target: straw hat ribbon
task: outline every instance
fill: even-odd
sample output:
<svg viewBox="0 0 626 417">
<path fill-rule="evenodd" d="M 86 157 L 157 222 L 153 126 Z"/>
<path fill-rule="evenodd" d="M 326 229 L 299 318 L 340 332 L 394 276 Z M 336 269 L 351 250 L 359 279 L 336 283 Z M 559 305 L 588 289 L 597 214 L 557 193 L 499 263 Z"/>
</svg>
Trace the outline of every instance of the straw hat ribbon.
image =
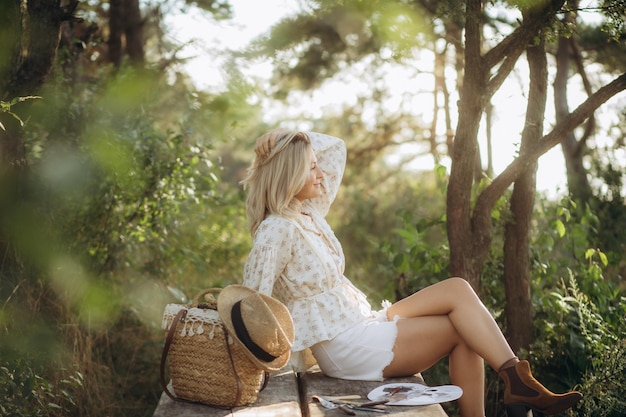
<svg viewBox="0 0 626 417">
<path fill-rule="evenodd" d="M 244 353 L 256 364 L 262 369 L 269 371 L 276 371 L 282 369 L 289 360 L 294 337 L 294 325 L 290 314 L 286 306 L 276 299 L 259 293 L 247 287 L 239 285 L 230 285 L 221 290 L 217 302 L 217 307 L 220 317 L 230 334 L 244 349 Z"/>
</svg>

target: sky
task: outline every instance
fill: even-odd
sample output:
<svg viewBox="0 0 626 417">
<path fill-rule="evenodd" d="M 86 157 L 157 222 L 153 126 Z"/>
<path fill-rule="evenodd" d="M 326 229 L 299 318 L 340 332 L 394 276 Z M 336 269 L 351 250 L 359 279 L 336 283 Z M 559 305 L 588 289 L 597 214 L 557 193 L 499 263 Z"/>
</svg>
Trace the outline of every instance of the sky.
<svg viewBox="0 0 626 417">
<path fill-rule="evenodd" d="M 220 84 L 224 84 L 225 78 L 222 70 L 223 60 L 215 58 L 212 52 L 226 49 L 235 50 L 245 47 L 250 40 L 262 34 L 270 29 L 272 25 L 286 15 L 296 13 L 299 9 L 298 0 L 229 0 L 233 9 L 233 19 L 228 21 L 215 22 L 198 12 L 194 12 L 169 17 L 166 22 L 172 31 L 170 35 L 179 43 L 192 41 L 194 43 L 182 51 L 181 56 L 193 57 L 185 67 L 199 88 L 219 89 Z M 257 66 L 254 71 L 260 71 L 262 75 L 269 75 L 270 67 Z"/>
<path fill-rule="evenodd" d="M 228 22 L 214 22 L 198 13 L 189 13 L 170 18 L 167 22 L 171 29 L 170 35 L 178 42 L 194 41 L 191 45 L 183 50 L 181 56 L 191 57 L 186 65 L 186 70 L 200 89 L 219 90 L 226 80 L 222 69 L 224 61 L 216 57 L 213 52 L 228 49 L 238 49 L 245 46 L 251 39 L 268 31 L 278 20 L 287 15 L 296 13 L 300 7 L 299 0 L 231 0 L 234 18 Z M 523 126 L 526 102 L 517 78 L 511 76 L 511 81 L 495 94 L 492 101 L 496 110 L 492 133 L 493 138 L 494 166 L 496 174 L 505 168 L 514 156 Z M 556 198 L 566 193 L 565 166 L 560 147 L 557 146 L 539 159 L 539 167 L 537 175 L 537 189 L 551 198 Z M 344 82 L 331 84 L 327 90 L 313 95 L 311 108 L 306 109 L 311 118 L 321 115 L 322 110 L 339 104 L 347 97 L 354 97 L 356 92 L 367 86 L 355 79 L 353 83 Z M 395 85 L 390 84 L 390 88 L 406 92 L 412 81 L 426 83 L 430 80 L 414 80 L 407 76 L 394 74 L 390 77 L 401 81 Z M 269 78 L 271 71 L 269 64 L 260 64 L 248 70 L 251 77 Z M 433 160 L 422 158 L 415 161 L 415 165 L 422 169 L 431 169 Z M 553 119 L 549 114 L 552 110 L 548 104 L 546 123 Z M 271 118 L 272 109 L 267 109 L 268 114 Z M 430 106 L 430 102 L 423 102 L 425 106 Z M 414 89 L 429 89 L 423 86 Z M 283 113 L 283 108 L 274 110 Z M 424 113 L 431 110 L 424 107 Z"/>
</svg>

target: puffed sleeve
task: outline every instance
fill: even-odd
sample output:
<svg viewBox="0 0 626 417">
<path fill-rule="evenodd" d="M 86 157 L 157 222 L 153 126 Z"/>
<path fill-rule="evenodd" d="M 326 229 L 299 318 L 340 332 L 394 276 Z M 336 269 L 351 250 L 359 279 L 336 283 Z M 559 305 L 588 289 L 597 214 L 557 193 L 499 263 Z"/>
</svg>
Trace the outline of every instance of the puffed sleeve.
<svg viewBox="0 0 626 417">
<path fill-rule="evenodd" d="M 270 216 L 261 223 L 254 237 L 253 246 L 244 267 L 244 272 L 243 285 L 253 289 L 263 294 L 271 296 L 274 288 L 274 284 L 284 270 L 293 255 L 291 249 L 294 231 L 285 220 L 275 216 Z"/>
<path fill-rule="evenodd" d="M 344 141 L 336 137 L 315 132 L 307 132 L 311 140 L 312 146 L 315 152 L 319 167 L 324 172 L 324 179 L 322 183 L 324 192 L 322 196 L 314 199 L 307 200 L 305 205 L 312 205 L 324 218 L 328 212 L 330 207 L 336 196 L 344 173 L 347 153 Z"/>
</svg>

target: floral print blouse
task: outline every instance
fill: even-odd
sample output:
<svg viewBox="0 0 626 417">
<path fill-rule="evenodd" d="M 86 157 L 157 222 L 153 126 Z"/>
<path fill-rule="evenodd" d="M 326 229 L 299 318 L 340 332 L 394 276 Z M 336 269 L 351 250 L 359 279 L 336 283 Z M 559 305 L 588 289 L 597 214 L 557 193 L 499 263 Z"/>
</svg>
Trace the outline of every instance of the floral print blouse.
<svg viewBox="0 0 626 417">
<path fill-rule="evenodd" d="M 308 132 L 320 167 L 324 174 L 322 197 L 303 201 L 302 214 L 296 220 L 274 215 L 269 216 L 259 225 L 253 240 L 253 247 L 245 264 L 243 284 L 264 294 L 273 296 L 284 303 L 291 313 L 295 328 L 295 339 L 292 350 L 295 354 L 321 341 L 331 339 L 364 318 L 374 314 L 364 294 L 359 290 L 343 275 L 345 260 L 341 245 L 325 219 L 331 204 L 336 196 L 344 171 L 346 160 L 346 149 L 343 140 L 328 135 Z"/>
</svg>

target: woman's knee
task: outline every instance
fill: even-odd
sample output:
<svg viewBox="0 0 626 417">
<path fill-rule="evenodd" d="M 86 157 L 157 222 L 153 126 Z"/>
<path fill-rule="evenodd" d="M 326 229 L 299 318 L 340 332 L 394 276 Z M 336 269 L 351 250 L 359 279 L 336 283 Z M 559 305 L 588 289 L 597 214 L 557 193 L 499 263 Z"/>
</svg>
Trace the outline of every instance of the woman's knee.
<svg viewBox="0 0 626 417">
<path fill-rule="evenodd" d="M 450 286 L 450 290 L 456 293 L 468 293 L 474 295 L 476 294 L 473 288 L 470 283 L 466 280 L 460 277 L 451 277 L 444 281 Z"/>
</svg>

